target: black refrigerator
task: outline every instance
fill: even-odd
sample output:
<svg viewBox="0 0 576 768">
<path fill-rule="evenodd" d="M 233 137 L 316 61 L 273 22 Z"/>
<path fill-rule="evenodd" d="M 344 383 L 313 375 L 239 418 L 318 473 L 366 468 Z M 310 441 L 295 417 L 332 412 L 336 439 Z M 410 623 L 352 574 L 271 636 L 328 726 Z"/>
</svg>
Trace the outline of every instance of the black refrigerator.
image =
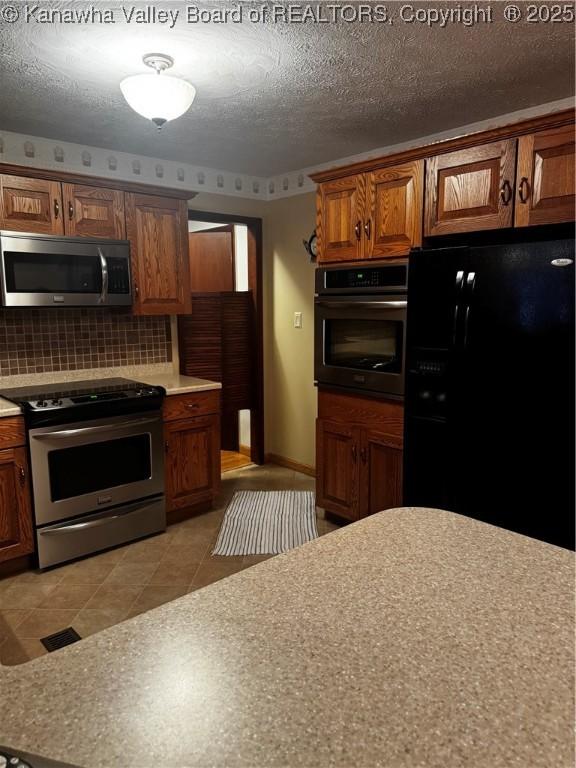
<svg viewBox="0 0 576 768">
<path fill-rule="evenodd" d="M 408 291 L 404 473 L 404 504 L 411 506 L 439 507 L 574 550 L 574 239 L 500 245 L 445 248 L 415 252 L 410 255 Z"/>
</svg>

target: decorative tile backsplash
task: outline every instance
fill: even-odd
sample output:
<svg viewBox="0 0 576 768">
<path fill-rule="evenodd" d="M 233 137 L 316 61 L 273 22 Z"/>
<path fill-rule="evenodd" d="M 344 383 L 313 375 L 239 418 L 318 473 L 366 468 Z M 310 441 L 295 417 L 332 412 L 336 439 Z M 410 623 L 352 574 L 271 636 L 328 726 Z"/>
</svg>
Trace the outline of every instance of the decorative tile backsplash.
<svg viewBox="0 0 576 768">
<path fill-rule="evenodd" d="M 127 309 L 0 309 L 0 376 L 95 368 L 171 362 L 172 353 L 169 316 L 134 317 Z"/>
</svg>

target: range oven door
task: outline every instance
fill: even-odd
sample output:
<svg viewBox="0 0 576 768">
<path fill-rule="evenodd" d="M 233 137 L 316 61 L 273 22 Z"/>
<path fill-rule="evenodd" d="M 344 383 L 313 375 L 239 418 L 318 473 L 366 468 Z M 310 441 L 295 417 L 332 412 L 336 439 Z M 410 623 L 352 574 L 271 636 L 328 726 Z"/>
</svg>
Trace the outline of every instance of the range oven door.
<svg viewBox="0 0 576 768">
<path fill-rule="evenodd" d="M 40 526 L 164 493 L 163 425 L 158 411 L 125 416 L 30 429 L 29 434 L 36 525 Z"/>
<path fill-rule="evenodd" d="M 318 296 L 315 300 L 315 378 L 318 383 L 372 391 L 382 394 L 404 395 L 405 330 L 407 302 L 402 295 L 385 294 L 374 296 Z"/>
</svg>

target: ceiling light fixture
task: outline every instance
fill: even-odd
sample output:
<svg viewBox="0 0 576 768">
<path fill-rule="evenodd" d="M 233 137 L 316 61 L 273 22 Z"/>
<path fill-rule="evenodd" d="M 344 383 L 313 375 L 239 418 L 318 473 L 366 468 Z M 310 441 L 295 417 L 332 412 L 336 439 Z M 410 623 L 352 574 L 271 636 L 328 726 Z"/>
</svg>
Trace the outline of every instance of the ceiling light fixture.
<svg viewBox="0 0 576 768">
<path fill-rule="evenodd" d="M 145 65 L 154 69 L 157 73 L 141 74 L 127 77 L 121 81 L 120 88 L 127 103 L 139 114 L 149 119 L 160 129 L 168 121 L 176 119 L 185 113 L 190 107 L 196 95 L 196 90 L 193 85 L 183 79 L 162 74 L 167 69 L 173 67 L 174 61 L 171 57 L 164 54 L 152 53 L 144 56 L 143 61 Z"/>
</svg>

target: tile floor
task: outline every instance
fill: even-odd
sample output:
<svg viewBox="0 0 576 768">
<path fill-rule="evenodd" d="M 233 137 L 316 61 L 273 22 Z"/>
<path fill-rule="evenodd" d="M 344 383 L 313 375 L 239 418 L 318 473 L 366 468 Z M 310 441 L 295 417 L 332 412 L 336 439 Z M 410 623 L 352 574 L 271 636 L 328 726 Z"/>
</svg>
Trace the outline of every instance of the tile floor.
<svg viewBox="0 0 576 768">
<path fill-rule="evenodd" d="M 30 571 L 0 580 L 0 661 L 5 665 L 19 664 L 46 653 L 39 639 L 71 625 L 82 638 L 265 560 L 268 556 L 221 557 L 211 555 L 227 504 L 235 490 L 244 489 L 274 490 L 279 489 L 314 490 L 314 479 L 290 470 L 273 465 L 252 466 L 223 474 L 222 489 L 216 509 L 169 527 L 165 533 L 41 573 Z M 321 536 L 336 528 L 335 524 L 319 516 L 318 531 Z"/>
</svg>

